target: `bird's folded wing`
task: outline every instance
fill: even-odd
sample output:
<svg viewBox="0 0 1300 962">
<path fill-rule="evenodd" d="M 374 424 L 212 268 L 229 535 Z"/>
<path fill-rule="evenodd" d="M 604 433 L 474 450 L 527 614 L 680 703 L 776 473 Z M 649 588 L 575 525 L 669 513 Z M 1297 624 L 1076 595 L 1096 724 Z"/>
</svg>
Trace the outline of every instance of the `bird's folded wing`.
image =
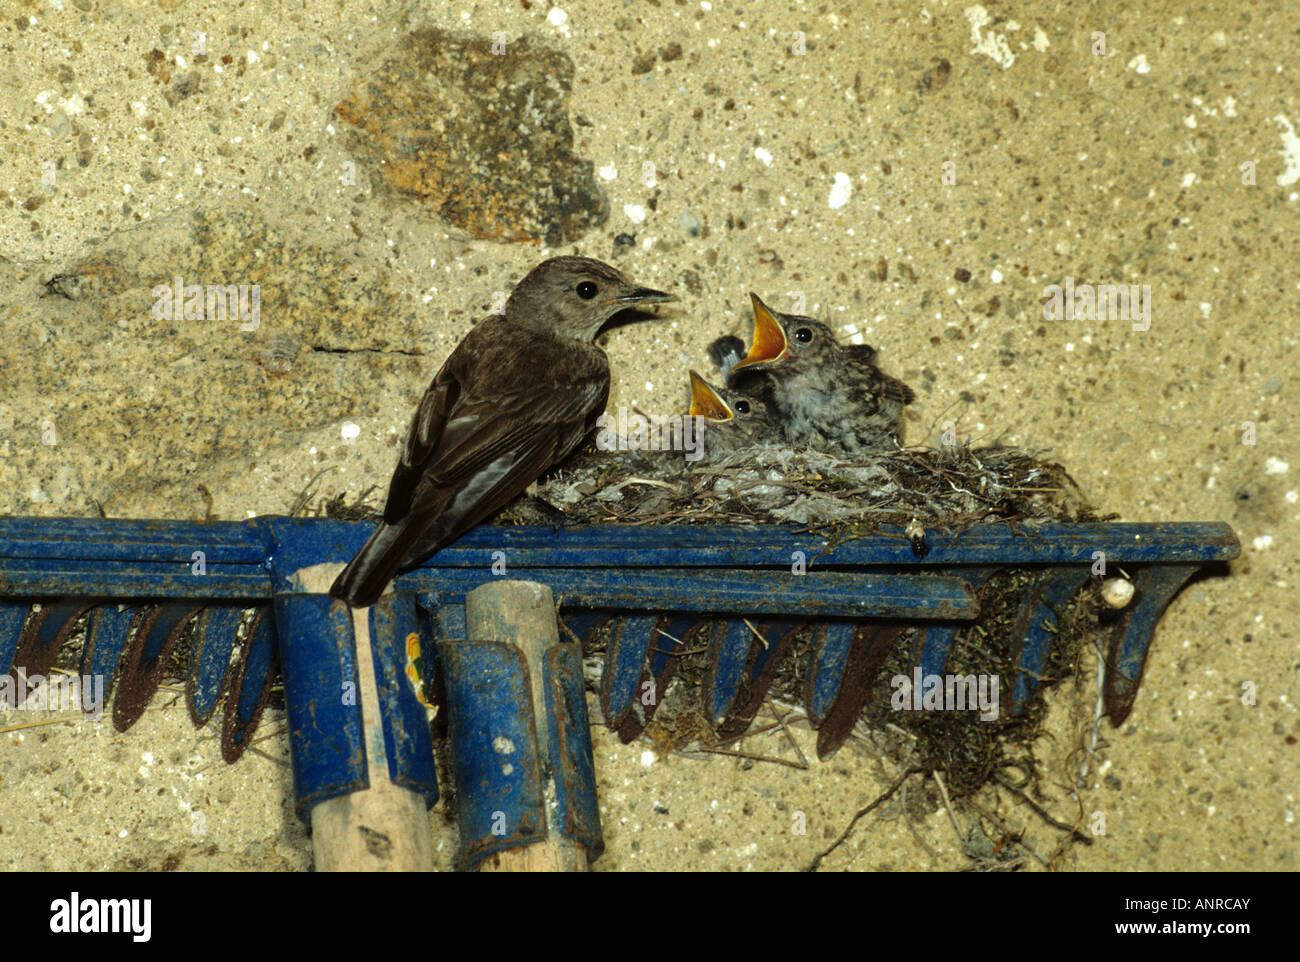
<svg viewBox="0 0 1300 962">
<path fill-rule="evenodd" d="M 882 375 L 884 381 L 883 386 L 883 396 L 905 405 L 913 403 L 916 398 L 914 391 L 902 381 L 889 375 Z"/>
<path fill-rule="evenodd" d="M 400 521 L 409 511 L 411 498 L 425 463 L 440 442 L 447 422 L 461 395 L 461 382 L 452 356 L 439 371 L 423 396 L 414 414 L 403 451 L 392 477 L 385 508 L 384 521 L 390 524 Z"/>
<path fill-rule="evenodd" d="M 418 539 L 402 563 L 408 567 L 496 513 L 582 440 L 596 415 L 603 409 L 607 388 L 603 381 L 594 380 L 572 385 L 562 392 L 477 400 L 462 399 L 449 418 L 438 445 L 428 456 L 410 496 L 408 514 L 402 521 Z"/>
<path fill-rule="evenodd" d="M 521 371 L 514 381 L 503 372 L 500 378 L 474 379 L 477 391 L 463 388 L 468 372 L 458 372 L 452 358 L 437 375 L 418 408 L 391 483 L 384 520 L 395 524 L 419 506 L 415 502 L 445 501 L 450 491 L 467 485 L 474 476 L 490 466 L 506 486 L 517 480 L 520 491 L 584 437 L 592 420 L 603 410 L 608 390 L 608 369 L 602 363 L 570 377 L 538 376 L 536 371 Z"/>
<path fill-rule="evenodd" d="M 462 399 L 448 420 L 437 447 L 429 452 L 420 472 L 426 482 L 441 486 L 458 486 L 509 452 L 521 463 L 545 452 L 556 458 L 578 442 L 603 407 L 607 389 L 606 383 L 594 379 L 569 385 L 562 391 L 510 393 L 497 398 Z M 538 473 L 546 467 L 547 461 L 538 467 Z M 535 480 L 535 476 L 527 479 L 523 486 Z"/>
</svg>

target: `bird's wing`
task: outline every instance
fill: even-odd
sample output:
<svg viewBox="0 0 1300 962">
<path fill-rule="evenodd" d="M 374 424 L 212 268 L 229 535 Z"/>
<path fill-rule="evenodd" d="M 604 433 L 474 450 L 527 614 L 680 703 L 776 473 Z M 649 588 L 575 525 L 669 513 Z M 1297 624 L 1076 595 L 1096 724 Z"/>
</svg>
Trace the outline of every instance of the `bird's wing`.
<svg viewBox="0 0 1300 962">
<path fill-rule="evenodd" d="M 875 352 L 870 346 L 860 345 L 869 352 L 848 352 L 842 356 L 848 361 L 849 370 L 855 372 L 848 380 L 851 392 L 857 399 L 858 404 L 868 411 L 876 411 L 881 401 L 893 401 L 905 406 L 915 401 L 915 393 L 910 387 L 900 380 L 884 373 L 869 359 Z"/>
<path fill-rule="evenodd" d="M 462 394 L 446 421 L 438 445 L 428 452 L 411 495 L 408 513 L 402 521 L 418 539 L 402 564 L 410 565 L 494 514 L 581 442 L 606 404 L 609 376 L 593 374 L 565 379 L 561 385 L 551 383 L 521 391 L 517 385 L 507 386 L 495 397 L 472 397 Z"/>
<path fill-rule="evenodd" d="M 391 480 L 384 515 L 386 523 L 397 523 L 410 512 L 418 485 L 453 486 L 495 458 L 493 443 L 512 443 L 498 437 L 502 426 L 520 420 L 567 422 L 588 417 L 595 418 L 604 407 L 610 373 L 604 353 L 594 347 L 518 331 L 496 315 L 481 322 L 462 340 L 434 377 L 414 413 L 405 444 Z"/>
<path fill-rule="evenodd" d="M 457 484 L 498 457 L 502 451 L 530 446 L 529 435 L 538 433 L 538 444 L 543 447 L 547 424 L 565 425 L 570 431 L 579 429 L 603 410 L 609 387 L 609 365 L 604 352 L 588 344 L 564 343 L 550 337 L 524 339 L 513 343 L 499 339 L 476 352 L 455 352 L 430 388 L 452 403 L 445 408 L 440 398 L 427 405 L 429 422 L 415 422 L 402 460 L 428 481 L 443 485 Z M 456 380 L 458 387 L 444 391 L 440 383 L 444 377 Z M 422 401 L 417 420 L 425 414 L 426 404 Z"/>
<path fill-rule="evenodd" d="M 859 363 L 873 363 L 877 355 L 877 350 L 871 345 L 865 344 L 855 344 L 843 345 L 843 350 L 852 357 Z"/>
<path fill-rule="evenodd" d="M 914 391 L 902 381 L 891 376 L 882 374 L 882 396 L 887 399 L 893 400 L 905 405 L 913 403 L 916 398 Z"/>
<path fill-rule="evenodd" d="M 384 519 L 387 524 L 396 523 L 408 514 L 413 494 L 424 465 L 441 441 L 450 416 L 461 396 L 462 384 L 453 353 L 435 376 L 422 398 L 414 414 L 403 451 L 392 477 L 385 508 Z M 466 425 L 462 421 L 457 430 L 463 430 Z"/>
<path fill-rule="evenodd" d="M 523 390 L 506 388 L 501 396 L 488 398 L 464 398 L 452 411 L 437 447 L 429 452 L 421 468 L 421 485 L 436 487 L 458 487 L 490 465 L 500 465 L 503 455 L 510 455 L 509 462 L 525 464 L 540 456 L 557 457 L 578 443 L 603 406 L 609 384 L 604 379 L 588 378 L 569 382 L 557 390 Z"/>
</svg>

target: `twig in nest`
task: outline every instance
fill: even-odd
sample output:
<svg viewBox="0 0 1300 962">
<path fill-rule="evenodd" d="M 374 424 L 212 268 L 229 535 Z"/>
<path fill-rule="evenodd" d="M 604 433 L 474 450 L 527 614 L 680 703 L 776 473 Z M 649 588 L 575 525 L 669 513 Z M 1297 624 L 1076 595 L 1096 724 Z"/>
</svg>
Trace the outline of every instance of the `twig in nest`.
<svg viewBox="0 0 1300 962">
<path fill-rule="evenodd" d="M 28 722 L 0 728 L 0 734 L 5 734 L 29 728 L 39 727 L 83 720 L 83 716 L 79 711 L 76 715 Z"/>
<path fill-rule="evenodd" d="M 1009 782 L 998 772 L 993 775 L 994 781 L 1000 786 L 1010 792 L 1026 804 L 1045 822 L 1055 828 L 1066 833 L 1070 837 L 1087 845 L 1092 845 L 1092 839 L 1079 832 L 1076 827 L 1062 822 L 1052 816 L 1024 792 Z"/>
<path fill-rule="evenodd" d="M 1089 766 L 1099 738 L 1100 723 L 1104 713 L 1104 696 L 1106 676 L 1106 659 L 1099 640 L 1096 644 L 1097 658 L 1097 695 L 1095 703 L 1090 733 L 1090 737 L 1081 771 L 1078 779 L 1079 787 L 1083 787 L 1089 770 Z"/>
<path fill-rule="evenodd" d="M 942 800 L 959 840 L 962 840 L 964 836 L 953 809 L 950 800 L 941 772 L 936 770 L 931 773 L 938 787 Z"/>
<path fill-rule="evenodd" d="M 334 466 L 327 466 L 316 473 L 295 497 L 287 512 L 287 517 L 297 517 L 306 507 L 314 492 L 314 486 L 321 477 L 330 470 L 334 470 Z M 209 501 L 208 506 L 210 515 L 211 502 Z"/>
<path fill-rule="evenodd" d="M 557 619 L 560 628 L 576 643 L 580 646 L 582 645 L 582 639 L 575 634 L 562 619 Z M 558 602 L 557 604 L 557 614 L 558 612 Z"/>
<path fill-rule="evenodd" d="M 741 619 L 744 623 L 758 639 L 762 643 L 764 650 L 769 650 L 771 646 L 767 640 L 748 619 Z"/>
<path fill-rule="evenodd" d="M 807 760 L 792 733 L 787 726 L 787 722 L 795 713 L 791 711 L 787 712 L 784 716 L 779 713 L 772 699 L 768 696 L 765 701 L 773 716 L 777 718 L 777 725 L 784 734 L 789 743 L 799 757 L 804 769 L 810 767 Z"/>
<path fill-rule="evenodd" d="M 712 747 L 702 746 L 694 750 L 701 753 L 727 755 L 757 761 L 769 762 L 786 766 L 805 771 L 809 767 L 805 759 L 801 762 L 769 756 L 760 755 L 743 751 Z"/>
<path fill-rule="evenodd" d="M 841 835 L 825 850 L 814 857 L 807 870 L 811 872 L 817 871 L 822 861 L 837 848 L 845 842 L 852 831 L 857 822 L 890 798 L 899 790 L 907 779 L 913 774 L 924 773 L 925 769 L 921 767 L 913 767 L 902 772 L 892 785 L 874 800 L 855 814 Z"/>
<path fill-rule="evenodd" d="M 986 809 L 969 796 L 965 801 L 980 814 L 987 818 L 1002 832 L 1004 836 L 1026 852 L 1034 856 L 1048 869 L 1052 868 L 1050 861 L 1044 856 L 1021 840 L 1018 836 L 1024 833 L 1016 833 L 994 813 Z"/>
<path fill-rule="evenodd" d="M 683 644 L 682 640 L 661 629 L 657 628 L 655 630 L 655 634 L 664 636 L 679 645 Z"/>
</svg>

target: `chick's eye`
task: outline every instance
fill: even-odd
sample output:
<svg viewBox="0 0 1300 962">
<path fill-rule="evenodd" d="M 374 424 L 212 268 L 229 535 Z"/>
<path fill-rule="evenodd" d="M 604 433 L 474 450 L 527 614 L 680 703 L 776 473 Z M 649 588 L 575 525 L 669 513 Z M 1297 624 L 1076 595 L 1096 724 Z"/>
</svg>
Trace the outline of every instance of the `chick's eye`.
<svg viewBox="0 0 1300 962">
<path fill-rule="evenodd" d="M 578 284 L 576 288 L 577 295 L 585 300 L 589 300 L 596 296 L 598 292 L 598 286 L 594 283 L 589 281 L 585 281 Z"/>
<path fill-rule="evenodd" d="M 738 400 L 735 405 L 735 410 L 740 414 L 745 415 L 750 413 L 750 403 L 744 400 Z"/>
<path fill-rule="evenodd" d="M 801 327 L 796 330 L 795 335 L 796 340 L 802 343 L 807 343 L 811 341 L 812 337 L 812 332 L 810 328 L 806 327 Z"/>
</svg>

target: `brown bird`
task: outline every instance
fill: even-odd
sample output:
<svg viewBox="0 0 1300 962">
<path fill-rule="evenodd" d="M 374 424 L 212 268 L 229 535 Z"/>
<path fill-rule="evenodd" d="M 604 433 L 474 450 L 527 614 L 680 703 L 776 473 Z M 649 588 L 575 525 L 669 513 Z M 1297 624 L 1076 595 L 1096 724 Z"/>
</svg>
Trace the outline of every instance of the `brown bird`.
<svg viewBox="0 0 1300 962">
<path fill-rule="evenodd" d="M 714 388 L 694 370 L 689 372 L 691 391 L 690 416 L 704 419 L 703 443 L 706 457 L 713 461 L 738 455 L 765 445 L 782 444 L 784 436 L 776 409 L 761 392 Z"/>
<path fill-rule="evenodd" d="M 600 328 L 616 313 L 639 304 L 672 300 L 673 296 L 635 284 L 612 267 L 594 259 L 567 256 L 550 259 L 535 267 L 513 290 L 502 313 L 481 320 L 455 348 L 432 381 L 416 411 L 390 485 L 382 522 L 333 584 L 329 594 L 359 608 L 373 604 L 400 570 L 409 569 L 498 511 L 588 436 L 607 401 L 610 377 L 607 355 L 592 343 Z"/>
<path fill-rule="evenodd" d="M 893 452 L 901 432 L 903 406 L 915 400 L 915 393 L 904 382 L 885 374 L 876 365 L 876 350 L 868 345 L 840 345 L 829 327 L 810 317 L 773 312 L 753 293 L 754 341 L 746 357 L 735 364 L 728 374 L 728 386 L 748 390 L 765 381 L 787 440 L 795 447 L 808 447 L 850 458 Z"/>
</svg>

